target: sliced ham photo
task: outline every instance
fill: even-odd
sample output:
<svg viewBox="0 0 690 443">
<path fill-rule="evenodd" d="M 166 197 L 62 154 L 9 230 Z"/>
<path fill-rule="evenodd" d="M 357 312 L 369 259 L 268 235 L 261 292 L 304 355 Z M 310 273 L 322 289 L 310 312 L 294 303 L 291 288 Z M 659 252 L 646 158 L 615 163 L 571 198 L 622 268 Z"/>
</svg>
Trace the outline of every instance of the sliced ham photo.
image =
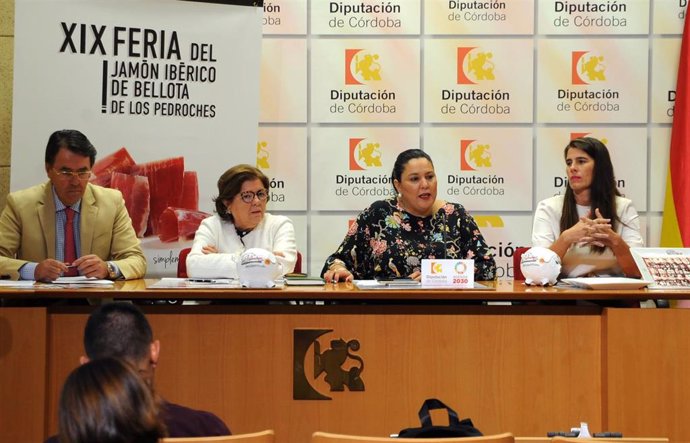
<svg viewBox="0 0 690 443">
<path fill-rule="evenodd" d="M 113 172 L 110 179 L 111 188 L 120 190 L 124 198 L 126 208 L 130 216 L 135 231 L 138 237 L 143 237 L 146 231 L 150 212 L 150 195 L 148 178 L 144 176 L 135 176 L 117 172 Z"/>
<path fill-rule="evenodd" d="M 184 157 L 176 157 L 137 164 L 126 148 L 123 147 L 95 162 L 92 170 L 94 177 L 90 180 L 94 184 L 120 190 L 122 194 L 135 231 L 138 237 L 158 235 L 162 242 L 171 242 L 180 239 L 191 239 L 202 220 L 210 215 L 199 211 L 199 193 L 197 171 L 184 171 Z"/>
<path fill-rule="evenodd" d="M 112 172 L 119 172 L 128 173 L 135 164 L 134 160 L 130 155 L 125 147 L 123 147 L 113 153 L 102 158 L 95 162 L 92 169 L 93 176 L 92 183 L 107 187 L 112 187 L 110 182 Z"/>
<path fill-rule="evenodd" d="M 158 234 L 158 225 L 159 217 L 166 208 L 171 207 L 180 207 L 182 198 L 183 184 L 184 162 L 183 157 L 177 157 L 140 164 L 135 165 L 132 170 L 133 175 L 142 175 L 148 178 L 151 197 L 150 212 L 147 229 L 145 234 L 146 236 Z"/>
<path fill-rule="evenodd" d="M 161 242 L 172 242 L 180 240 L 188 240 L 193 239 L 196 231 L 203 220 L 211 215 L 201 211 L 197 211 L 180 208 L 175 208 L 169 207 L 163 211 L 159 219 L 158 228 L 159 226 L 158 236 Z"/>
<path fill-rule="evenodd" d="M 198 195 L 198 182 L 197 173 L 194 171 L 184 171 L 183 180 L 183 189 L 180 207 L 183 208 L 193 210 L 198 210 L 198 204 L 199 200 Z"/>
</svg>

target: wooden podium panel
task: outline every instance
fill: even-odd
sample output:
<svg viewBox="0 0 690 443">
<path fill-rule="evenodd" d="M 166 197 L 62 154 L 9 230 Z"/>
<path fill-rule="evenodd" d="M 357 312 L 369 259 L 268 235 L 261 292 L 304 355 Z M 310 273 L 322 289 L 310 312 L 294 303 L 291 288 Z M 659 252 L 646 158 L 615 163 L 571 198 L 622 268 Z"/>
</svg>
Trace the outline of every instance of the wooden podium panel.
<svg viewBox="0 0 690 443">
<path fill-rule="evenodd" d="M 690 309 L 641 310 L 618 310 L 610 309 L 605 312 L 606 341 L 608 374 L 606 381 L 608 388 L 608 421 L 610 430 L 621 431 L 624 435 L 645 436 L 670 436 L 672 441 L 690 441 L 690 427 L 687 422 L 690 415 Z"/>
<path fill-rule="evenodd" d="M 548 431 L 564 431 L 586 420 L 592 432 L 617 431 L 628 437 L 669 437 L 671 442 L 690 441 L 684 418 L 690 416 L 690 310 L 603 308 L 584 301 L 591 299 L 604 304 L 628 299 L 628 292 L 563 290 L 551 288 L 526 288 L 502 283 L 491 295 L 492 300 L 519 299 L 521 304 L 510 306 L 488 306 L 474 299 L 482 295 L 460 291 L 399 293 L 382 296 L 334 286 L 269 292 L 271 302 L 261 298 L 260 292 L 209 292 L 220 303 L 203 306 L 143 306 L 162 347 L 155 389 L 168 400 L 219 414 L 237 434 L 275 428 L 277 443 L 307 443 L 313 431 L 384 436 L 418 424 L 417 412 L 424 398 L 439 397 L 489 435 L 508 431 L 520 436 L 545 436 Z M 53 306 L 37 308 L 0 307 L 0 440 L 39 442 L 56 430 L 56 403 L 62 383 L 81 357 L 83 327 L 92 306 L 78 306 L 64 298 L 103 297 L 165 298 L 173 294 L 148 290 L 141 281 L 135 287 L 81 292 L 46 291 L 34 294 L 0 291 L 11 304 L 25 297 L 46 299 Z M 365 391 L 332 391 L 323 374 L 315 376 L 315 337 L 324 356 L 335 340 L 357 340 L 360 348 L 351 352 L 365 363 L 361 376 Z M 297 373 L 309 388 L 331 400 L 300 400 L 293 398 L 295 336 L 305 338 Z M 361 363 L 348 357 L 334 368 L 347 370 Z M 332 292 L 338 299 L 325 305 L 309 304 Z M 650 296 L 648 291 L 640 291 L 633 299 Z M 690 292 L 672 296 L 690 298 Z"/>
<path fill-rule="evenodd" d="M 6 442 L 43 442 L 45 430 L 45 382 L 46 360 L 46 308 L 2 308 L 0 312 L 0 440 Z"/>
<path fill-rule="evenodd" d="M 236 434 L 274 428 L 277 443 L 308 443 L 313 431 L 384 436 L 418 424 L 417 412 L 424 399 L 436 396 L 455 408 L 462 417 L 471 417 L 478 428 L 488 434 L 510 431 L 517 435 L 540 435 L 587 420 L 593 430 L 602 428 L 601 384 L 602 380 L 601 315 L 556 309 L 553 314 L 511 307 L 505 309 L 474 306 L 210 306 L 196 310 L 179 308 L 153 309 L 147 313 L 157 338 L 161 341 L 161 355 L 155 383 L 157 391 L 170 401 L 215 412 L 222 417 Z M 332 392 L 323 375 L 313 378 L 314 346 L 310 346 L 303 361 L 307 380 L 314 389 L 332 400 L 293 400 L 293 342 L 294 330 L 333 330 L 318 338 L 322 353 L 331 347 L 331 339 L 358 340 L 360 349 L 350 352 L 362 358 L 364 391 Z M 56 313 L 51 315 L 48 370 L 49 380 L 47 413 L 50 433 L 56 432 L 56 396 L 63 379 L 76 366 L 82 347 L 81 340 L 86 314 Z M 360 364 L 349 358 L 342 368 Z M 575 388 L 585 386 L 587 392 Z"/>
</svg>

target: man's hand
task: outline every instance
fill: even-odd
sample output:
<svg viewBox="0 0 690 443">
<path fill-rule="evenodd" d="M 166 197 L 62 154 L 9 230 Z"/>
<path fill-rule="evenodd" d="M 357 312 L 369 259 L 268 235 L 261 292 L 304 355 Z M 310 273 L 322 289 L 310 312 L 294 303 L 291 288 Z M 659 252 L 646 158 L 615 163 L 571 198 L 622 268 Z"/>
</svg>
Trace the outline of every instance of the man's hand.
<svg viewBox="0 0 690 443">
<path fill-rule="evenodd" d="M 34 273 L 34 278 L 36 281 L 49 282 L 53 281 L 60 277 L 64 272 L 67 272 L 68 268 L 66 264 L 61 262 L 54 259 L 47 259 L 40 262 L 36 267 Z"/>
<path fill-rule="evenodd" d="M 96 255 L 91 254 L 83 256 L 74 261 L 73 265 L 77 266 L 80 274 L 87 277 L 94 277 L 100 279 L 106 279 L 108 276 L 108 271 L 106 262 Z"/>
</svg>

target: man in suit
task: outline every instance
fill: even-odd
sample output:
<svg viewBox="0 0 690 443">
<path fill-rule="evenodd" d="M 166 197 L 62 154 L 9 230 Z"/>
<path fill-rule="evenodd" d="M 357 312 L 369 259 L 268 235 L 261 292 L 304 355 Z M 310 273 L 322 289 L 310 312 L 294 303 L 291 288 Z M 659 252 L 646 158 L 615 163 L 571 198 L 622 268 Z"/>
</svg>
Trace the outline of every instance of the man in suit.
<svg viewBox="0 0 690 443">
<path fill-rule="evenodd" d="M 89 317 L 85 326 L 83 340 L 85 355 L 80 358 L 81 365 L 98 358 L 117 358 L 127 363 L 136 369 L 146 383 L 154 390 L 155 371 L 158 364 L 160 351 L 160 340 L 154 340 L 151 326 L 144 314 L 133 304 L 121 302 L 100 305 Z M 160 418 L 165 425 L 168 437 L 198 437 L 230 435 L 230 431 L 224 422 L 213 413 L 189 408 L 160 399 L 159 407 Z M 57 436 L 47 439 L 47 443 L 57 443 Z"/>
<path fill-rule="evenodd" d="M 146 271 L 146 260 L 119 191 L 90 184 L 89 180 L 96 155 L 96 150 L 84 134 L 75 130 L 61 130 L 53 133 L 48 140 L 45 155 L 45 169 L 50 181 L 8 195 L 7 204 L 0 217 L 0 275 L 6 278 L 45 281 L 52 281 L 63 275 L 83 275 L 89 277 L 116 279 L 120 278 L 129 279 L 142 278 Z"/>
</svg>

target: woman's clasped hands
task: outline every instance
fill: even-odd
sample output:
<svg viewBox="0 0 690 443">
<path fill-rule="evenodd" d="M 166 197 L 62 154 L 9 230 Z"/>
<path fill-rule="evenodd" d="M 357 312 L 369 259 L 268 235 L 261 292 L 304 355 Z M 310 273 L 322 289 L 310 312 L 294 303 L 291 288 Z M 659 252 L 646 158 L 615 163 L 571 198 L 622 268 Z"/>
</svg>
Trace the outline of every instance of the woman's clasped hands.
<svg viewBox="0 0 690 443">
<path fill-rule="evenodd" d="M 591 212 L 585 216 L 581 217 L 578 223 L 568 230 L 573 239 L 572 243 L 576 243 L 581 246 L 585 246 L 590 245 L 600 247 L 613 247 L 620 237 L 616 232 L 612 230 L 611 220 L 608 218 L 604 218 L 598 208 L 595 211 L 595 218 L 590 218 Z"/>
</svg>

